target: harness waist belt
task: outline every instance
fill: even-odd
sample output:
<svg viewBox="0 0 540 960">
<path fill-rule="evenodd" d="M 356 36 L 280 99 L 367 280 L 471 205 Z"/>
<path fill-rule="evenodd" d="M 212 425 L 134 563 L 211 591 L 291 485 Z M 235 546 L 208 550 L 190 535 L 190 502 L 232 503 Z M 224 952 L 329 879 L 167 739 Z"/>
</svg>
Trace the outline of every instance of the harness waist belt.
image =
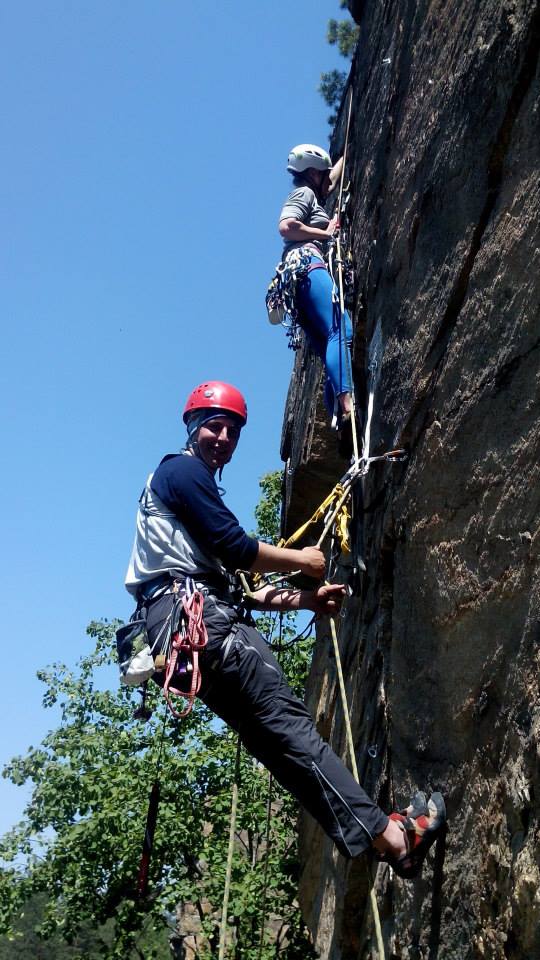
<svg viewBox="0 0 540 960">
<path fill-rule="evenodd" d="M 189 576 L 181 572 L 170 571 L 152 579 L 141 585 L 137 592 L 137 602 L 147 602 L 171 591 L 175 582 L 183 586 L 189 578 L 194 588 L 204 595 L 214 594 L 218 599 L 230 602 L 230 591 L 226 583 L 199 579 L 194 576 Z"/>
</svg>

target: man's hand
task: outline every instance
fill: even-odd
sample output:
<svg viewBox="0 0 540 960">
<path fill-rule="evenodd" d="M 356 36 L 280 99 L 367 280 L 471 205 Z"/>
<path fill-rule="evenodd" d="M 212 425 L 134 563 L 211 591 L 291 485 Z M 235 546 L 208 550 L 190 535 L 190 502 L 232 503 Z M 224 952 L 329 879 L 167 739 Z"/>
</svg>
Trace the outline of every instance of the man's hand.
<svg viewBox="0 0 540 960">
<path fill-rule="evenodd" d="M 312 598 L 309 608 L 316 614 L 322 616 L 326 615 L 333 616 L 339 612 L 343 599 L 346 594 L 346 587 L 342 584 L 326 584 L 313 591 Z"/>
<path fill-rule="evenodd" d="M 323 579 L 325 571 L 325 560 L 324 555 L 318 547 L 310 546 L 312 547 L 305 547 L 298 551 L 298 558 L 299 568 L 302 573 L 317 580 Z"/>
<path fill-rule="evenodd" d="M 329 222 L 326 228 L 326 233 L 331 237 L 333 237 L 335 233 L 339 230 L 339 218 L 335 215 Z"/>
</svg>

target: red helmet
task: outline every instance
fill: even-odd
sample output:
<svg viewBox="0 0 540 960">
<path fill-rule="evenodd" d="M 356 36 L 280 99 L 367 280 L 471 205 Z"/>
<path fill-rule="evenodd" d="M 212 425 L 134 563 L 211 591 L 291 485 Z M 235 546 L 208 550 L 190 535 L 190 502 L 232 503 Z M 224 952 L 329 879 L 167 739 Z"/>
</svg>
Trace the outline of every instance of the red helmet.
<svg viewBox="0 0 540 960">
<path fill-rule="evenodd" d="M 193 411 L 214 409 L 234 414 L 242 420 L 243 426 L 247 421 L 247 405 L 240 391 L 231 385 L 220 381 L 207 381 L 196 387 L 188 396 L 183 414 L 183 419 L 186 424 L 189 416 Z"/>
</svg>

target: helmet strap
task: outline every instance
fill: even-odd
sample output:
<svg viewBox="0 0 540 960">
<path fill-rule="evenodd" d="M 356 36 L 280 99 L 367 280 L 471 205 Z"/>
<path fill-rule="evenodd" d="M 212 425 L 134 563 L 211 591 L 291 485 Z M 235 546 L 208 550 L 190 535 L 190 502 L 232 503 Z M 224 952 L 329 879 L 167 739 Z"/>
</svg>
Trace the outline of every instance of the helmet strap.
<svg viewBox="0 0 540 960">
<path fill-rule="evenodd" d="M 187 452 L 200 459 L 202 459 L 199 449 L 199 445 L 196 437 L 200 428 L 204 424 L 200 424 L 198 428 L 194 432 L 192 436 L 188 436 L 184 449 Z M 218 476 L 219 482 L 221 482 L 223 470 L 226 465 L 220 467 Z"/>
</svg>

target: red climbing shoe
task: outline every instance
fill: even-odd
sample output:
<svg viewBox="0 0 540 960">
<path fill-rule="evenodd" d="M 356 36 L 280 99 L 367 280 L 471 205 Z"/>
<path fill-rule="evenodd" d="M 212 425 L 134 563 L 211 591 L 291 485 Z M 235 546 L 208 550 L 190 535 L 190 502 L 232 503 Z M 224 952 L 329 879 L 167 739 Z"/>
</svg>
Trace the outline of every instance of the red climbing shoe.
<svg viewBox="0 0 540 960">
<path fill-rule="evenodd" d="M 404 832 L 407 848 L 407 852 L 398 858 L 386 853 L 381 859 L 389 864 L 397 875 L 404 879 L 412 879 L 420 873 L 425 858 L 429 849 L 443 832 L 446 825 L 446 810 L 444 800 L 441 793 L 434 792 L 426 803 L 425 793 L 418 791 L 413 797 L 410 806 L 404 811 L 390 814 L 390 819 L 395 820 Z"/>
</svg>

